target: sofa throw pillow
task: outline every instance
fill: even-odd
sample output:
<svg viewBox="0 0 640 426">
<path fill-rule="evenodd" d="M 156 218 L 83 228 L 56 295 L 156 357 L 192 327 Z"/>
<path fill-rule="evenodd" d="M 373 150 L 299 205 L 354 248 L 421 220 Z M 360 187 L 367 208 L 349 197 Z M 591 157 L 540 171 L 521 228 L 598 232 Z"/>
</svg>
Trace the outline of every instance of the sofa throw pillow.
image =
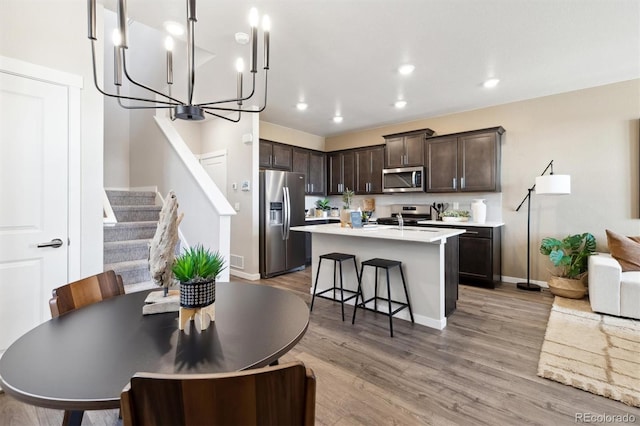
<svg viewBox="0 0 640 426">
<path fill-rule="evenodd" d="M 640 236 L 636 237 L 627 237 L 609 230 L 606 231 L 608 246 L 611 256 L 617 260 L 620 264 L 623 272 L 632 271 L 640 271 Z"/>
</svg>

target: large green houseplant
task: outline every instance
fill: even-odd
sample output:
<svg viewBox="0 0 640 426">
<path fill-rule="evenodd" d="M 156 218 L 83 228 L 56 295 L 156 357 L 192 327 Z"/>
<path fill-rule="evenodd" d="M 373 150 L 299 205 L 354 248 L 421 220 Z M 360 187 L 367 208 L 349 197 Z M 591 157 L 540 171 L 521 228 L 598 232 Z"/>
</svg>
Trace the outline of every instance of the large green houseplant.
<svg viewBox="0 0 640 426">
<path fill-rule="evenodd" d="M 586 287 L 583 280 L 586 276 L 588 264 L 588 257 L 596 252 L 596 239 L 591 233 L 583 233 L 581 234 L 569 235 L 561 240 L 549 237 L 543 239 L 540 248 L 540 253 L 547 256 L 552 263 L 556 268 L 558 274 L 551 277 L 548 282 L 550 290 L 553 294 L 564 297 L 577 298 L 583 298 L 586 292 Z"/>
</svg>

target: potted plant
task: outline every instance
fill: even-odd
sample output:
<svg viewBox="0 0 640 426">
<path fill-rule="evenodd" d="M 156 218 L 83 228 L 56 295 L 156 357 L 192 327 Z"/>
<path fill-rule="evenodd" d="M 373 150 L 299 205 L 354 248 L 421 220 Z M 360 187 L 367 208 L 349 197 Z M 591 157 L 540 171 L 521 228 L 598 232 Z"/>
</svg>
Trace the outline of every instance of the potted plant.
<svg viewBox="0 0 640 426">
<path fill-rule="evenodd" d="M 330 206 L 330 202 L 328 198 L 323 198 L 325 199 L 320 199 L 316 201 L 316 216 L 319 217 L 326 217 L 328 216 L 328 212 L 331 208 Z"/>
<path fill-rule="evenodd" d="M 548 282 L 549 287 L 552 294 L 563 297 L 581 299 L 586 293 L 586 287 L 583 280 L 586 276 L 588 264 L 588 257 L 596 252 L 596 239 L 591 233 L 583 233 L 581 234 L 569 235 L 562 240 L 549 237 L 543 239 L 540 248 L 540 252 L 544 255 L 548 256 L 550 260 L 557 269 L 558 274 L 551 277 Z"/>
<path fill-rule="evenodd" d="M 440 212 L 440 216 L 443 221 L 454 222 L 468 222 L 470 215 L 469 211 L 461 210 L 449 210 L 441 213 Z"/>
<path fill-rule="evenodd" d="M 207 306 L 215 302 L 215 282 L 216 278 L 225 267 L 225 261 L 223 256 L 218 251 L 214 252 L 204 248 L 201 244 L 194 247 L 187 249 L 180 255 L 175 260 L 172 270 L 174 276 L 180 283 L 180 306 L 186 308 L 199 308 Z"/>
</svg>

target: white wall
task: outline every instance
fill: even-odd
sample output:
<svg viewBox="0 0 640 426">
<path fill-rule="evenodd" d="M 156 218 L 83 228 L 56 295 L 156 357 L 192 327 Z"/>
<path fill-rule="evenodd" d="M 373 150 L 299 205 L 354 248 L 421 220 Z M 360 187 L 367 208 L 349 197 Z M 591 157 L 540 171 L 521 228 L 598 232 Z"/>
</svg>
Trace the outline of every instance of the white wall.
<svg viewBox="0 0 640 426">
<path fill-rule="evenodd" d="M 227 187 L 228 200 L 232 206 L 239 206 L 237 213 L 231 220 L 231 254 L 244 257 L 244 269 L 231 272 L 237 275 L 250 279 L 258 278 L 259 270 L 259 237 L 258 200 L 259 195 L 258 168 L 258 119 L 257 114 L 244 114 L 240 123 L 234 123 L 219 119 L 210 120 L 202 125 L 202 154 L 223 149 L 227 151 Z M 248 133 L 252 134 L 254 142 L 246 144 L 242 142 L 242 135 Z M 244 180 L 250 182 L 250 191 L 241 191 L 241 184 Z M 236 189 L 231 188 L 235 182 Z"/>
<path fill-rule="evenodd" d="M 599 250 L 606 250 L 606 228 L 628 235 L 640 235 L 639 204 L 639 157 L 640 79 L 440 117 L 421 120 L 328 138 L 326 142 L 327 151 L 383 143 L 382 135 L 427 127 L 444 134 L 497 126 L 502 125 L 506 130 L 502 148 L 502 219 L 506 224 L 503 230 L 503 275 L 513 277 L 526 277 L 526 241 L 527 219 L 526 205 L 517 213 L 515 209 L 549 161 L 554 160 L 554 173 L 572 175 L 572 194 L 567 196 L 551 196 L 533 195 L 531 209 L 531 245 L 532 279 L 546 281 L 550 274 L 551 266 L 546 258 L 538 253 L 541 238 L 548 236 L 563 237 L 569 234 L 590 232 L 596 236 Z M 441 199 L 454 198 L 442 193 Z M 493 214 L 489 203 L 488 215 Z"/>
<path fill-rule="evenodd" d="M 102 198 L 103 176 L 103 104 L 102 97 L 93 86 L 93 82 L 89 40 L 87 39 L 86 2 L 79 0 L 56 0 L 42 1 L 2 0 L 0 19 L 0 54 L 6 56 L 82 76 L 85 84 L 81 92 L 81 122 L 80 137 L 82 149 L 81 154 L 81 173 L 80 182 L 71 183 L 81 186 L 80 212 L 69 212 L 72 216 L 81 217 L 81 243 L 80 275 L 86 276 L 101 272 L 103 268 Z M 101 21 L 102 7 L 98 6 L 98 23 L 99 37 L 103 37 Z M 98 69 L 102 69 L 102 49 L 98 46 L 97 56 Z"/>
</svg>

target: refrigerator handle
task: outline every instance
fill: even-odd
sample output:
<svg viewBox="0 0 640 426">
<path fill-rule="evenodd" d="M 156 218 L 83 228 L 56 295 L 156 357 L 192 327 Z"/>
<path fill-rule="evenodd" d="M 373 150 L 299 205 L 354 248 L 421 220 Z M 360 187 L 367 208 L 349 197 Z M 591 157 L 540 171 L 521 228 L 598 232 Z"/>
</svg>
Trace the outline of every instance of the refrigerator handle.
<svg viewBox="0 0 640 426">
<path fill-rule="evenodd" d="M 289 188 L 284 186 L 283 191 L 284 199 L 283 208 L 284 212 L 283 223 L 283 240 L 287 240 L 289 238 L 290 216 L 290 205 Z"/>
</svg>

